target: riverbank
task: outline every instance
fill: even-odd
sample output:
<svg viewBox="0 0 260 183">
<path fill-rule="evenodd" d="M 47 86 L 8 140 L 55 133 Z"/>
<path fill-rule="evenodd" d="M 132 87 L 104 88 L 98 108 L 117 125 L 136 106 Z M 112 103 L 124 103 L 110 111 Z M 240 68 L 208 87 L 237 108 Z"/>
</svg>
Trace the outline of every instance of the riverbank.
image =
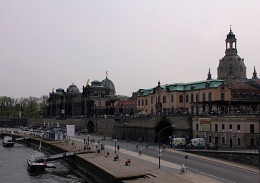
<svg viewBox="0 0 260 183">
<path fill-rule="evenodd" d="M 64 141 L 50 141 L 31 136 L 31 139 L 26 142 L 38 148 L 40 140 L 43 148 L 52 153 L 59 153 L 67 151 L 74 152 L 77 154 L 73 158 L 66 160 L 75 167 L 83 172 L 95 182 L 109 183 L 126 182 L 124 183 L 141 182 L 181 182 L 186 183 L 213 182 L 219 182 L 207 177 L 192 173 L 192 172 L 182 175 L 179 174 L 179 167 L 174 164 L 163 162 L 161 162 L 168 166 L 158 169 L 158 165 L 155 164 L 148 161 L 148 157 L 141 155 L 143 157 L 138 157 L 138 155 L 134 152 L 127 151 L 121 148 L 118 153 L 119 157 L 118 161 L 114 161 L 114 153 L 112 147 L 106 146 L 106 153 L 107 151 L 111 154 L 107 157 L 105 156 L 105 152 L 97 153 L 95 147 L 97 144 L 94 143 L 89 145 L 92 148 L 86 152 L 84 152 L 84 144 L 83 140 L 79 139 L 72 139 L 66 142 Z M 18 134 L 12 134 L 15 138 L 28 136 L 19 132 Z M 131 159 L 131 162 L 129 166 L 124 165 L 127 159 Z"/>
</svg>

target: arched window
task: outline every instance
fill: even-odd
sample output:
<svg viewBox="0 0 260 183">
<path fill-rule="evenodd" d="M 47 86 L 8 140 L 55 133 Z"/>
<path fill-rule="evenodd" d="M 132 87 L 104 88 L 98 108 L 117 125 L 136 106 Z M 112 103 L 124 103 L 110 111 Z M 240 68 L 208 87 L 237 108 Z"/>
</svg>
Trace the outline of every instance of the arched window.
<svg viewBox="0 0 260 183">
<path fill-rule="evenodd" d="M 230 49 L 230 42 L 227 42 L 227 49 Z"/>
<path fill-rule="evenodd" d="M 196 94 L 196 102 L 199 102 L 199 94 Z"/>
<path fill-rule="evenodd" d="M 182 103 L 183 103 L 183 95 L 180 95 L 179 98 L 179 102 Z"/>
<path fill-rule="evenodd" d="M 236 49 L 236 42 L 233 42 L 232 44 L 232 48 Z"/>
<path fill-rule="evenodd" d="M 212 101 L 212 93 L 210 91 L 208 95 L 208 100 L 211 101 Z"/>
<path fill-rule="evenodd" d="M 204 92 L 203 95 L 203 101 L 206 101 L 206 96 Z"/>
<path fill-rule="evenodd" d="M 185 102 L 189 102 L 189 95 L 186 95 L 186 99 Z"/>
</svg>

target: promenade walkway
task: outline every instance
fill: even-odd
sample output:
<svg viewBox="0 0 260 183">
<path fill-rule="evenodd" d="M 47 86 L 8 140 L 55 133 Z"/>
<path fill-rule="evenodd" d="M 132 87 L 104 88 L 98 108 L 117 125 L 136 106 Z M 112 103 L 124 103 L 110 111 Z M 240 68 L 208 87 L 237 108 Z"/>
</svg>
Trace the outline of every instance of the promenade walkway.
<svg viewBox="0 0 260 183">
<path fill-rule="evenodd" d="M 92 153 L 83 153 L 85 144 L 83 139 L 75 138 L 71 138 L 71 140 L 67 142 L 61 141 L 48 141 L 48 143 L 62 148 L 67 151 L 75 152 L 76 153 L 80 152 L 83 154 L 77 154 L 79 156 L 87 161 L 92 163 L 119 179 L 121 179 L 126 183 L 135 183 L 133 182 L 142 183 L 146 182 L 149 183 L 177 182 L 180 183 L 202 183 L 206 182 L 209 183 L 226 182 L 220 179 L 216 180 L 214 178 L 210 178 L 201 174 L 194 173 L 190 171 L 182 175 L 179 173 L 180 169 L 180 165 L 161 160 L 161 169 L 158 168 L 158 158 L 154 158 L 149 156 L 143 155 L 145 154 L 140 155 L 136 152 L 131 151 L 121 148 L 117 152 L 119 156 L 119 161 L 113 161 L 114 155 L 114 146 L 109 145 L 105 145 L 105 150 L 100 153 L 96 153 L 96 149 L 97 143 L 91 143 L 88 145 L 92 148 Z M 166 147 L 166 151 L 171 151 L 185 155 L 193 156 L 195 158 L 200 158 L 209 161 L 211 161 L 241 168 L 249 171 L 258 172 L 258 168 L 253 166 L 238 164 L 240 163 L 230 162 L 214 158 L 188 153 L 182 152 L 172 149 L 167 149 Z M 131 162 L 129 166 L 124 165 L 127 159 L 131 159 Z M 107 151 L 111 154 L 107 157 L 104 155 Z M 46 140 L 40 139 L 38 139 L 44 141 Z"/>
<path fill-rule="evenodd" d="M 125 180 L 122 182 L 129 183 L 135 182 L 142 183 L 161 183 L 165 182 L 190 183 L 200 183 L 204 182 L 211 183 L 216 183 L 221 182 L 202 175 L 190 172 L 180 175 L 180 165 L 161 160 L 161 169 L 158 168 L 158 160 L 159 159 L 144 155 L 140 155 L 136 152 L 126 150 L 121 148 L 117 153 L 119 156 L 119 161 L 114 161 L 113 159 L 115 155 L 114 152 L 114 146 L 106 145 L 105 147 L 105 151 L 110 153 L 109 157 L 105 157 L 105 152 L 103 151 L 100 153 L 88 153 L 78 155 L 86 160 L 100 167 L 116 177 Z M 60 144 L 69 150 L 73 150 L 75 148 L 75 151 L 79 151 L 83 149 L 84 143 L 82 139 L 73 138 L 72 141 L 74 141 L 73 146 L 77 146 L 72 148 L 71 145 Z M 125 166 L 125 162 L 128 158 L 132 160 L 129 166 Z M 89 146 L 95 151 L 97 143 L 93 143 Z"/>
</svg>

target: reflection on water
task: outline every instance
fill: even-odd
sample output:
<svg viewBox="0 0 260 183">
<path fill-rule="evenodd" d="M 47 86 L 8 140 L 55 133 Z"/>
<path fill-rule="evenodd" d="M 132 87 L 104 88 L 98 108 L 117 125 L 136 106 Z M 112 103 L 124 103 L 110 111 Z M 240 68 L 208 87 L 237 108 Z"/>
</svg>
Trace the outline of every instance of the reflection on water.
<svg viewBox="0 0 260 183">
<path fill-rule="evenodd" d="M 27 163 L 26 161 L 30 156 L 34 149 L 25 146 L 21 144 L 16 144 L 11 148 L 4 148 L 2 145 L 2 138 L 0 141 L 1 145 L 0 146 L 0 165 L 1 169 L 0 174 L 0 182 L 19 183 L 35 182 L 40 183 L 85 183 L 86 181 L 82 178 L 73 170 L 69 167 L 67 163 L 62 160 L 52 162 L 57 167 L 53 169 L 48 169 L 44 172 L 36 173 L 32 173 L 27 170 Z"/>
</svg>

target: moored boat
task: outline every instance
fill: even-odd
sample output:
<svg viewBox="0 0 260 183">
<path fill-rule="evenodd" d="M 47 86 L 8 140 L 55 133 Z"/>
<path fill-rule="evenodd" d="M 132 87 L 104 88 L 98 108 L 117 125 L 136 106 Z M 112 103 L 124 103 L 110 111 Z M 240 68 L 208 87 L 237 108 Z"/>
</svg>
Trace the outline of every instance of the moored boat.
<svg viewBox="0 0 260 183">
<path fill-rule="evenodd" d="M 15 143 L 12 138 L 13 137 L 8 136 L 4 136 L 4 138 L 2 142 L 3 146 L 6 147 L 13 147 Z"/>
<path fill-rule="evenodd" d="M 42 152 L 36 151 L 32 153 L 31 158 L 27 160 L 28 170 L 31 171 L 45 171 L 45 168 L 56 168 L 55 165 L 47 163 L 46 158 L 46 157 Z"/>
</svg>

